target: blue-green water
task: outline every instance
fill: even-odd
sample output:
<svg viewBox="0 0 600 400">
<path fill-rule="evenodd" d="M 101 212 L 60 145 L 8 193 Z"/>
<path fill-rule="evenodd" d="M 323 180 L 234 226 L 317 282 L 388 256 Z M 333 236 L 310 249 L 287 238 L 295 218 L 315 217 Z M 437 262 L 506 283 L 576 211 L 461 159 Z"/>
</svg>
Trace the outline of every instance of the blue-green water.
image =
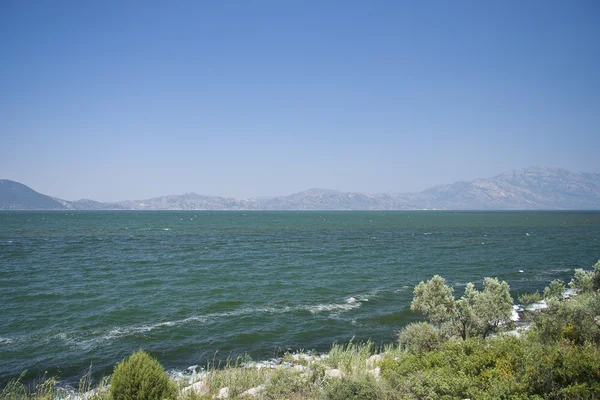
<svg viewBox="0 0 600 400">
<path fill-rule="evenodd" d="M 600 212 L 584 212 L 182 212 L 0 212 L 0 383 L 27 369 L 30 377 L 40 376 L 45 371 L 68 382 L 78 379 L 91 364 L 98 374 L 109 373 L 114 363 L 140 347 L 152 352 L 168 369 L 181 369 L 219 357 L 247 353 L 255 359 L 270 359 L 280 348 L 325 350 L 335 341 L 370 338 L 377 343 L 394 341 L 394 332 L 416 317 L 409 310 L 413 286 L 435 274 L 441 274 L 460 292 L 469 280 L 480 284 L 484 276 L 496 276 L 508 282 L 514 294 L 541 289 L 553 278 L 569 279 L 574 267 L 590 268 L 600 256 Z"/>
</svg>

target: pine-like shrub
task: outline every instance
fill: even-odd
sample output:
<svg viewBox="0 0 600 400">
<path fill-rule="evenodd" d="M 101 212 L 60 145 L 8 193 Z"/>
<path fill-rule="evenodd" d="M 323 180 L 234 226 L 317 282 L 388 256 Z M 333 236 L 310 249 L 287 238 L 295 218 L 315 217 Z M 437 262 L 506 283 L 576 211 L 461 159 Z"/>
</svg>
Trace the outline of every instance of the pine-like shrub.
<svg viewBox="0 0 600 400">
<path fill-rule="evenodd" d="M 415 323 L 411 323 L 397 333 L 398 338 L 398 342 L 401 348 L 411 353 L 427 352 L 437 348 L 441 342 L 440 334 L 438 329 L 430 324 L 425 322 L 417 322 Z"/>
<path fill-rule="evenodd" d="M 178 393 L 177 388 L 165 372 L 161 364 L 156 360 L 143 351 L 140 350 L 116 365 L 111 381 L 110 392 L 111 399 L 116 400 L 152 400 L 175 399 Z"/>
<path fill-rule="evenodd" d="M 374 378 L 366 377 L 361 377 L 359 378 L 348 379 L 344 378 L 333 382 L 323 393 L 321 397 L 324 400 L 376 400 L 384 398 L 382 390 L 378 385 Z"/>
</svg>

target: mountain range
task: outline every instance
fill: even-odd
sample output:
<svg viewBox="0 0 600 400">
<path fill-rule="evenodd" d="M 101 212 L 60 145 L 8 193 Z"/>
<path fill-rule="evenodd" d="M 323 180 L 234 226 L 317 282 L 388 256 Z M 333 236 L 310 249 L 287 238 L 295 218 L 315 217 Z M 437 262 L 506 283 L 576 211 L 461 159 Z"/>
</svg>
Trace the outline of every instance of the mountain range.
<svg viewBox="0 0 600 400">
<path fill-rule="evenodd" d="M 165 196 L 144 200 L 125 201 L 109 203 L 85 199 L 74 201 L 69 201 L 41 194 L 23 184 L 6 179 L 0 180 L 0 210 L 421 210 L 425 209 L 454 210 L 596 210 L 600 209 L 600 173 L 575 173 L 563 169 L 534 166 L 529 168 L 511 171 L 486 179 L 478 179 L 437 186 L 415 193 L 368 193 L 348 192 L 326 189 L 311 189 L 290 195 L 267 198 L 253 198 L 243 199 L 201 195 L 193 193 Z"/>
</svg>

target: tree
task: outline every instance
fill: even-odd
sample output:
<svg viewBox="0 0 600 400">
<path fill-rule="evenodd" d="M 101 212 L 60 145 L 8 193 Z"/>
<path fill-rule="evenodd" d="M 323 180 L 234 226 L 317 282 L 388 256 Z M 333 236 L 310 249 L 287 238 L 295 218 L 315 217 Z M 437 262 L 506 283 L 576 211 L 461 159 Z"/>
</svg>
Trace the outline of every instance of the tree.
<svg viewBox="0 0 600 400">
<path fill-rule="evenodd" d="M 456 306 L 458 326 L 460 336 L 464 340 L 473 335 L 475 327 L 477 326 L 477 318 L 474 307 L 475 307 L 477 299 L 480 293 L 471 282 L 466 285 L 465 291 L 462 297 L 455 302 Z"/>
<path fill-rule="evenodd" d="M 598 261 L 594 266 L 594 274 L 592 280 L 592 287 L 594 291 L 596 291 L 600 290 L 600 260 L 598 260 Z"/>
<path fill-rule="evenodd" d="M 550 282 L 550 283 L 544 290 L 543 294 L 545 299 L 556 298 L 560 298 L 564 292 L 565 292 L 566 288 L 563 281 L 561 280 L 554 280 Z"/>
<path fill-rule="evenodd" d="M 421 282 L 415 287 L 413 300 L 411 304 L 411 310 L 423 313 L 430 322 L 438 326 L 450 327 L 451 335 L 458 334 L 464 340 L 475 335 L 480 335 L 484 338 L 491 332 L 495 330 L 501 325 L 509 321 L 513 310 L 513 300 L 510 295 L 509 286 L 505 281 L 500 282 L 497 278 L 484 278 L 483 291 L 478 291 L 472 283 L 467 284 L 463 296 L 456 301 L 453 296 L 453 290 L 441 276 L 437 275 L 427 282 Z"/>
<path fill-rule="evenodd" d="M 426 282 L 421 281 L 414 289 L 414 296 L 411 305 L 411 310 L 423 313 L 432 322 L 438 324 L 453 318 L 455 309 L 455 304 L 452 287 L 447 285 L 445 279 L 436 274 L 432 279 Z"/>
<path fill-rule="evenodd" d="M 497 278 L 489 278 L 485 277 L 483 284 L 483 291 L 476 296 L 473 308 L 483 339 L 491 332 L 497 329 L 500 325 L 509 321 L 513 310 L 513 300 L 510 294 L 509 285 L 504 281 L 500 282 Z"/>
<path fill-rule="evenodd" d="M 593 285 L 594 271 L 586 271 L 583 269 L 579 268 L 576 269 L 573 277 L 569 284 L 571 288 L 584 293 L 591 292 L 593 289 Z"/>
</svg>

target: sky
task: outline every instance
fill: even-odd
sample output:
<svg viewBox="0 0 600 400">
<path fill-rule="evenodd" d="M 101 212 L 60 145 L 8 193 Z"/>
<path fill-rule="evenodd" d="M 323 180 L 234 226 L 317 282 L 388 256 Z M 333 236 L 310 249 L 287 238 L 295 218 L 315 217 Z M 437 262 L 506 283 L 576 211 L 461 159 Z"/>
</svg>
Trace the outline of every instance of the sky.
<svg viewBox="0 0 600 400">
<path fill-rule="evenodd" d="M 575 172 L 600 172 L 600 4 L 597 0 L 417 1 L 244 0 L 200 1 L 32 1 L 5 0 L 0 2 L 0 178 L 19 181 L 42 193 L 70 200 L 84 198 L 111 201 L 187 193 L 241 197 L 286 195 L 314 187 L 363 192 L 411 192 L 458 180 L 489 177 L 508 170 L 537 165 L 565 168 Z"/>
</svg>

